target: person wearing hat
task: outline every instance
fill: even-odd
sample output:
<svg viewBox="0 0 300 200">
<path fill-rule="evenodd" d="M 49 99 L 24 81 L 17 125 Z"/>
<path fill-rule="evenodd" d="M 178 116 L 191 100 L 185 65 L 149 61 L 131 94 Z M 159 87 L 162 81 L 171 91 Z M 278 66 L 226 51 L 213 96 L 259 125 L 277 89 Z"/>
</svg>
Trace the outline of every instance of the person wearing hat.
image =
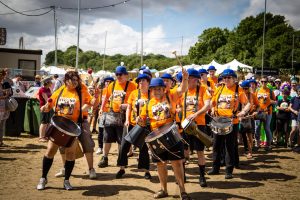
<svg viewBox="0 0 300 200">
<path fill-rule="evenodd" d="M 258 100 L 259 104 L 260 112 L 265 112 L 267 116 L 265 121 L 259 120 L 257 120 L 255 129 L 256 149 L 260 147 L 260 134 L 261 136 L 260 129 L 260 124 L 264 122 L 264 128 L 266 133 L 267 141 L 265 148 L 266 151 L 271 150 L 272 135 L 271 128 L 271 122 L 273 109 L 272 105 L 276 105 L 276 99 L 274 93 L 271 89 L 267 87 L 267 79 L 266 77 L 262 77 L 260 81 L 261 85 L 258 89 L 257 89 L 255 94 Z"/>
<path fill-rule="evenodd" d="M 149 86 L 151 94 L 151 98 L 149 102 L 143 106 L 140 116 L 137 120 L 137 124 L 138 123 L 146 124 L 147 117 L 150 123 L 151 132 L 169 123 L 173 123 L 176 106 L 177 101 L 169 97 L 165 92 L 166 86 L 162 78 L 153 78 L 151 81 Z M 161 190 L 154 194 L 154 198 L 163 198 L 168 196 L 167 185 L 167 166 L 166 162 L 170 161 L 180 190 L 181 198 L 184 200 L 189 200 L 190 198 L 186 192 L 184 184 L 184 180 L 183 169 L 182 161 L 184 157 L 184 146 L 182 141 L 179 141 L 175 146 L 166 151 L 162 153 L 152 157 L 153 162 L 157 164 L 158 175 L 160 180 Z"/>
<path fill-rule="evenodd" d="M 96 152 L 97 156 L 98 155 L 103 153 L 103 139 L 104 123 L 103 125 L 104 117 L 104 113 L 101 117 L 99 113 L 98 112 L 99 124 L 98 122 L 99 127 L 98 136 L 98 148 Z M 101 106 L 103 101 L 104 101 L 107 91 L 107 89 L 110 83 L 114 81 L 114 78 L 110 76 L 108 76 L 103 79 L 100 85 L 100 93 L 99 98 L 100 96 L 99 109 Z M 109 102 L 107 102 L 105 106 L 104 104 L 104 108 L 103 113 L 107 112 L 108 112 L 109 106 Z M 99 110 L 100 112 L 100 109 Z"/>
<path fill-rule="evenodd" d="M 188 90 L 184 94 L 181 99 L 180 104 L 183 108 L 183 114 L 182 121 L 186 119 L 190 120 L 195 122 L 200 130 L 206 134 L 206 129 L 205 112 L 209 109 L 211 96 L 207 89 L 205 85 L 199 85 L 200 76 L 198 71 L 192 68 L 187 70 L 189 75 L 188 82 Z M 205 165 L 204 146 L 203 142 L 199 140 L 195 135 L 189 135 L 189 144 L 193 143 L 193 148 L 197 151 L 199 171 L 199 183 L 201 187 L 207 187 L 205 175 Z"/>
<path fill-rule="evenodd" d="M 42 87 L 39 88 L 38 93 L 37 93 L 40 104 L 40 108 L 46 104 L 48 99 L 52 94 L 51 89 L 50 90 L 52 83 L 52 77 L 50 76 L 43 78 L 41 82 L 42 83 Z M 39 130 L 39 142 L 47 142 L 48 140 L 49 139 L 45 138 L 45 132 L 47 127 L 50 122 L 53 112 L 51 111 L 49 112 L 41 112 L 41 122 Z"/>
<path fill-rule="evenodd" d="M 250 104 L 243 90 L 239 86 L 236 82 L 237 76 L 233 70 L 229 69 L 225 69 L 222 74 L 223 79 L 225 84 L 223 86 L 219 87 L 212 98 L 211 104 L 212 108 L 212 115 L 217 116 L 226 117 L 232 119 L 232 124 L 233 128 L 231 132 L 225 135 L 217 134 L 214 135 L 213 150 L 213 165 L 212 169 L 207 174 L 211 175 L 219 174 L 222 148 L 224 146 L 226 151 L 225 160 L 226 167 L 225 172 L 225 179 L 232 179 L 234 175 L 232 175 L 234 167 L 238 165 L 238 146 L 237 142 L 238 126 L 239 121 L 238 118 L 243 116 L 247 113 L 250 108 Z M 243 107 L 240 112 L 238 112 L 239 104 L 242 104 Z"/>
<path fill-rule="evenodd" d="M 248 118 L 243 118 L 239 119 L 241 120 L 239 130 L 240 133 L 243 137 L 243 141 L 245 137 L 247 141 L 247 147 L 248 151 L 247 158 L 250 159 L 252 158 L 252 156 L 253 140 L 255 124 L 253 118 L 249 118 L 251 116 L 255 116 L 259 107 L 258 101 L 255 95 L 250 89 L 250 82 L 249 80 L 245 80 L 239 85 L 243 88 L 244 92 L 246 95 L 251 106 L 249 111 L 250 112 L 246 113 Z M 243 121 L 251 121 L 251 127 L 245 127 Z"/>
<path fill-rule="evenodd" d="M 215 67 L 211 65 L 212 66 L 209 66 L 207 70 L 209 74 L 208 81 L 212 82 L 216 85 L 218 82 L 218 78 L 216 75 L 215 77 L 216 69 Z"/>
<path fill-rule="evenodd" d="M 116 142 L 120 145 L 122 140 L 122 136 L 124 125 L 122 121 L 125 119 L 125 112 L 127 108 L 128 104 L 128 98 L 131 92 L 135 90 L 136 88 L 135 84 L 129 81 L 128 80 L 128 73 L 125 66 L 118 66 L 115 71 L 116 81 L 112 82 L 108 87 L 106 95 L 102 103 L 99 113 L 102 114 L 104 110 L 104 107 L 109 99 L 110 101 L 109 111 L 105 114 L 106 116 L 104 126 L 104 140 L 103 138 L 104 143 L 103 156 L 98 164 L 99 168 L 103 168 L 108 166 L 108 154 L 111 147 L 111 143 Z M 113 119 L 114 117 L 114 121 L 110 121 L 107 119 Z"/>
<path fill-rule="evenodd" d="M 136 80 L 138 84 L 138 89 L 134 90 L 130 95 L 128 99 L 128 106 L 126 112 L 126 117 L 125 126 L 128 127 L 128 131 L 129 133 L 136 124 L 136 119 L 140 114 L 143 106 L 149 101 L 150 97 L 149 85 L 151 77 L 146 74 L 139 74 Z M 122 178 L 125 173 L 125 168 L 128 164 L 128 152 L 130 151 L 131 143 L 129 142 L 123 137 L 122 139 L 121 146 L 118 157 L 117 164 L 120 168 L 116 175 L 116 179 Z M 138 169 L 141 169 L 145 171 L 144 179 L 151 179 L 151 176 L 149 172 L 150 166 L 149 155 L 147 145 L 143 145 L 140 151 L 138 161 Z"/>
</svg>

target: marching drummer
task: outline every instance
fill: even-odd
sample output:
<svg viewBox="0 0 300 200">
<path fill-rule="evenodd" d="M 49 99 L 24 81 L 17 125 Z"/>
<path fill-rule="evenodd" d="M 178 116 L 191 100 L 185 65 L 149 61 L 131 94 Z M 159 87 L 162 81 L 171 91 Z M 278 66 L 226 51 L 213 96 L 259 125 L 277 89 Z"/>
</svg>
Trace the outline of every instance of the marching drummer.
<svg viewBox="0 0 300 200">
<path fill-rule="evenodd" d="M 44 112 L 49 112 L 51 108 L 55 107 L 56 111 L 56 115 L 65 117 L 77 123 L 80 118 L 80 110 L 86 110 L 89 106 L 93 104 L 93 100 L 87 90 L 82 90 L 81 93 L 82 97 L 81 102 L 82 107 L 80 109 L 80 100 L 79 96 L 80 84 L 81 80 L 78 72 L 74 71 L 70 71 L 65 74 L 64 81 L 65 85 L 61 87 L 53 93 L 48 103 L 40 108 Z M 37 187 L 38 190 L 44 190 L 47 183 L 47 175 L 52 165 L 54 156 L 59 148 L 60 147 L 50 140 L 49 140 L 46 152 L 43 158 L 42 176 Z M 66 159 L 65 166 L 65 176 L 63 185 L 66 190 L 72 190 L 73 188 L 70 183 L 69 180 L 70 177 L 75 164 L 76 143 L 75 142 L 69 147 L 65 148 Z"/>
<path fill-rule="evenodd" d="M 176 102 L 169 95 L 165 93 L 166 86 L 163 79 L 159 78 L 153 78 L 150 83 L 151 98 L 149 102 L 143 106 L 142 111 L 138 119 L 138 123 L 143 122 L 148 118 L 150 122 L 150 126 L 152 131 L 169 123 L 174 122 L 174 115 L 176 107 Z M 184 157 L 184 151 L 183 142 L 179 141 L 174 147 L 156 156 L 160 158 L 152 157 L 153 161 L 157 163 L 158 174 L 161 186 L 161 190 L 158 191 L 154 196 L 154 198 L 163 198 L 168 196 L 167 185 L 167 170 L 166 161 L 170 161 L 179 187 L 182 199 L 186 200 L 191 199 L 186 192 L 184 184 L 184 179 L 182 161 Z M 183 75 L 183 79 L 188 79 L 188 74 L 184 69 Z"/>
<path fill-rule="evenodd" d="M 139 74 L 139 76 L 135 79 L 139 89 L 134 90 L 130 95 L 128 99 L 128 106 L 126 112 L 126 117 L 125 126 L 128 127 L 128 133 L 136 124 L 136 119 L 141 112 L 143 106 L 147 103 L 150 98 L 149 85 L 151 78 L 148 74 Z M 117 179 L 121 178 L 125 173 L 125 168 L 128 164 L 128 153 L 132 144 L 123 137 L 122 139 L 121 146 L 118 157 L 117 164 L 120 168 L 116 175 Z M 142 169 L 146 171 L 144 177 L 146 179 L 151 179 L 151 176 L 149 172 L 150 165 L 149 156 L 147 145 L 143 145 L 140 150 L 138 162 L 138 169 Z"/>
<path fill-rule="evenodd" d="M 187 70 L 189 75 L 188 82 L 188 90 L 183 96 L 180 101 L 183 108 L 183 116 L 182 120 L 187 119 L 193 121 L 197 124 L 199 130 L 206 133 L 205 113 L 209 109 L 211 96 L 207 90 L 206 86 L 197 84 L 199 80 L 200 76 L 198 71 L 192 68 Z M 203 142 L 193 135 L 189 135 L 189 140 L 190 138 L 189 144 L 193 143 L 194 150 L 196 150 L 198 155 L 199 175 L 200 173 L 199 183 L 201 187 L 207 187 L 205 176 L 205 165 L 204 146 Z"/>
<path fill-rule="evenodd" d="M 220 86 L 213 96 L 211 104 L 212 104 L 212 113 L 216 116 L 220 116 L 224 117 L 233 118 L 232 122 L 233 128 L 231 132 L 226 135 L 215 134 L 214 138 L 213 149 L 213 165 L 212 169 L 207 174 L 211 175 L 219 174 L 220 166 L 221 153 L 223 144 L 225 147 L 226 153 L 225 158 L 226 168 L 226 172 L 225 179 L 232 179 L 233 177 L 232 173 L 235 165 L 238 160 L 238 146 L 237 142 L 238 124 L 239 122 L 238 117 L 244 116 L 246 112 L 250 109 L 250 104 L 243 90 L 238 85 L 236 82 L 237 76 L 233 70 L 229 69 L 225 69 L 222 74 L 223 79 L 225 84 L 222 86 Z M 245 105 L 242 110 L 238 113 L 237 112 L 240 103 Z"/>
</svg>

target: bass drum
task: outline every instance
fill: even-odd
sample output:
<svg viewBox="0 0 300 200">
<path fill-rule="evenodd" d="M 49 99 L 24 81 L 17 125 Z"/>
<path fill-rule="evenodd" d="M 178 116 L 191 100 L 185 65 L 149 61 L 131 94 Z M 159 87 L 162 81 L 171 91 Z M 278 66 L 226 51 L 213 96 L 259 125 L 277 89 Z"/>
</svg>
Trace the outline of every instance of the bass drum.
<svg viewBox="0 0 300 200">
<path fill-rule="evenodd" d="M 170 149 L 183 140 L 179 133 L 178 128 L 176 124 L 172 122 L 160 127 L 152 132 L 145 138 L 145 142 L 146 142 L 153 155 L 158 155 L 165 152 L 165 151 L 169 151 L 170 153 Z"/>
<path fill-rule="evenodd" d="M 66 147 L 70 147 L 73 143 L 76 138 L 77 137 L 81 134 L 81 130 L 79 126 L 71 120 L 67 118 L 60 116 L 53 116 L 46 130 L 46 136 L 54 143 L 59 146 Z"/>
<path fill-rule="evenodd" d="M 129 131 L 124 138 L 127 141 L 140 149 L 142 149 L 143 146 L 145 142 L 145 137 L 149 134 L 149 130 L 148 129 L 141 126 L 137 124 Z"/>
</svg>

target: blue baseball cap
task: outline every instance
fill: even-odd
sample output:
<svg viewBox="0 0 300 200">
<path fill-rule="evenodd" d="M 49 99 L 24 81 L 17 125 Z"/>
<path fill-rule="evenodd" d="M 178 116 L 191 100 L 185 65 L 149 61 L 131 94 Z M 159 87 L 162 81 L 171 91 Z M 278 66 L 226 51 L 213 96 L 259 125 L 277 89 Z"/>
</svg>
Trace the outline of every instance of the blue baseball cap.
<svg viewBox="0 0 300 200">
<path fill-rule="evenodd" d="M 149 75 L 145 74 L 139 74 L 135 81 L 137 84 L 141 79 L 145 79 L 150 82 L 151 78 Z"/>
<path fill-rule="evenodd" d="M 211 71 L 210 70 L 216 71 L 216 68 L 212 65 L 208 67 L 207 71 Z"/>
<path fill-rule="evenodd" d="M 143 74 L 147 74 L 148 76 L 152 77 L 152 74 L 150 70 L 148 69 L 143 69 Z"/>
<path fill-rule="evenodd" d="M 206 73 L 204 74 L 208 74 L 207 70 L 203 69 L 199 69 L 199 73 L 200 75 Z"/>
<path fill-rule="evenodd" d="M 225 69 L 222 73 L 223 78 L 225 76 L 231 76 L 237 78 L 237 76 L 235 72 L 231 69 Z"/>
<path fill-rule="evenodd" d="M 166 87 L 162 78 L 153 78 L 153 80 L 152 78 L 149 86 L 150 88 L 153 87 Z"/>
<path fill-rule="evenodd" d="M 122 66 L 117 66 L 115 72 L 115 74 L 128 74 L 126 67 Z"/>
<path fill-rule="evenodd" d="M 176 80 L 180 82 L 182 82 L 182 77 L 183 79 L 182 74 L 182 72 L 180 70 L 180 72 L 176 74 Z"/>
<path fill-rule="evenodd" d="M 243 82 L 239 85 L 243 88 L 249 88 L 250 87 L 250 83 L 249 80 L 246 80 L 242 81 Z"/>
<path fill-rule="evenodd" d="M 114 78 L 112 77 L 107 77 L 103 79 L 103 82 L 110 81 L 114 81 Z"/>
<path fill-rule="evenodd" d="M 169 79 L 173 80 L 173 79 L 172 75 L 168 73 L 164 73 L 160 78 L 165 79 Z"/>
<path fill-rule="evenodd" d="M 187 69 L 187 71 L 189 75 L 189 76 L 193 77 L 200 78 L 200 73 L 196 70 L 194 68 L 191 68 Z"/>
</svg>

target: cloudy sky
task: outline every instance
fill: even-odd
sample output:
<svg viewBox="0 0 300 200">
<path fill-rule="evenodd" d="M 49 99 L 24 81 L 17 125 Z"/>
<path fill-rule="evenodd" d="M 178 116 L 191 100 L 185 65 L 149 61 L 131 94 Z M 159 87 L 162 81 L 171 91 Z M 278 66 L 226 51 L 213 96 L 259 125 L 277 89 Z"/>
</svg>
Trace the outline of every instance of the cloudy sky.
<svg viewBox="0 0 300 200">
<path fill-rule="evenodd" d="M 190 46 L 194 45 L 199 35 L 206 29 L 212 27 L 216 27 L 227 28 L 231 30 L 245 17 L 251 15 L 255 15 L 264 11 L 264 0 L 143 0 L 144 4 L 144 18 L 143 22 L 144 26 L 144 54 L 152 53 L 170 56 L 173 50 L 177 50 L 178 54 L 187 54 Z M 26 49 L 43 49 L 43 59 L 47 53 L 54 49 L 54 15 L 52 11 L 45 15 L 41 16 L 27 16 L 15 14 L 1 3 L 1 2 L 18 11 L 23 11 L 48 7 L 55 5 L 58 23 L 58 48 L 64 50 L 68 47 L 77 43 L 77 0 L 0 0 L 0 26 L 7 28 L 7 44 L 1 47 L 14 48 L 18 48 L 19 38 L 23 36 Z M 105 34 L 107 31 L 107 37 L 106 54 L 113 55 L 117 53 L 125 54 L 140 53 L 141 49 L 141 0 L 131 0 L 124 4 L 98 9 L 86 9 L 106 6 L 120 3 L 123 0 L 81 0 L 81 8 L 87 8 L 81 11 L 80 40 L 80 48 L 84 50 L 93 50 L 104 54 Z M 267 0 L 267 11 L 276 14 L 284 15 L 290 24 L 296 29 L 300 28 L 300 0 Z M 48 8 L 36 11 L 23 13 L 37 15 L 48 11 Z"/>
</svg>

